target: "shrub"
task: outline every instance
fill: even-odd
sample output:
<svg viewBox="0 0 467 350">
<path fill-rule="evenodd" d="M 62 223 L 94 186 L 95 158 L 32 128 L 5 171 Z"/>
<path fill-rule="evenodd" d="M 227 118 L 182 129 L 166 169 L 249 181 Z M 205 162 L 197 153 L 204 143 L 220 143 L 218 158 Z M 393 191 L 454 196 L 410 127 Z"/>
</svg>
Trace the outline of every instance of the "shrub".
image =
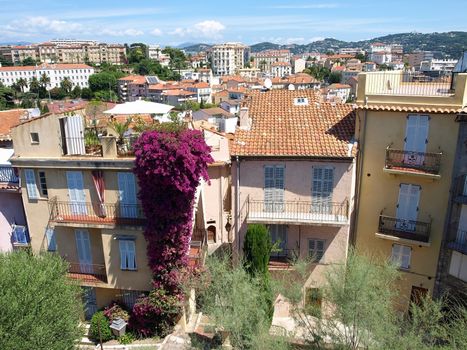
<svg viewBox="0 0 467 350">
<path fill-rule="evenodd" d="M 118 340 L 120 344 L 125 344 L 123 345 L 130 344 L 136 339 L 132 333 L 125 333 L 125 334 L 119 337 Z"/>
<path fill-rule="evenodd" d="M 102 337 L 102 341 L 105 342 L 111 340 L 113 337 L 110 327 L 109 321 L 102 311 L 98 311 L 92 316 L 90 325 L 89 334 L 90 338 L 96 341 L 100 341 L 100 337 Z M 100 336 L 99 333 L 99 325 L 100 327 Z"/>
<path fill-rule="evenodd" d="M 181 313 L 181 303 L 178 296 L 170 295 L 163 289 L 154 289 L 148 295 L 138 299 L 134 306 L 130 321 L 131 326 L 140 336 L 149 337 L 155 335 L 163 337 L 170 333 L 177 320 L 177 316 Z"/>
<path fill-rule="evenodd" d="M 253 224 L 249 225 L 245 236 L 245 240 L 243 248 L 245 269 L 251 274 L 261 273 L 262 274 L 267 274 L 268 270 L 268 266 L 272 245 L 268 229 L 263 224 Z"/>
<path fill-rule="evenodd" d="M 104 309 L 103 314 L 109 319 L 110 323 L 114 321 L 115 319 L 120 318 L 127 322 L 129 322 L 128 321 L 130 317 L 129 312 L 124 309 L 121 305 L 114 301 L 108 306 Z"/>
</svg>

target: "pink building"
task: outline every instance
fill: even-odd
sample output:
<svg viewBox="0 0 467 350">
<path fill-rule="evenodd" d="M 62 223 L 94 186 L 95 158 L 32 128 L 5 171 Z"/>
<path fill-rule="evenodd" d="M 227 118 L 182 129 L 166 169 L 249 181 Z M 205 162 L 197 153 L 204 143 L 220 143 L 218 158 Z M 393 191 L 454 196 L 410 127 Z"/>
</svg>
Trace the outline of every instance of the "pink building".
<svg viewBox="0 0 467 350">
<path fill-rule="evenodd" d="M 355 146 L 353 142 L 355 122 L 355 115 L 351 105 L 320 102 L 320 95 L 311 90 L 294 91 L 280 90 L 271 91 L 254 93 L 249 96 L 247 106 L 242 108 L 240 114 L 240 127 L 237 131 L 231 146 L 232 164 L 232 192 L 234 213 L 233 217 L 235 237 L 234 247 L 241 253 L 248 224 L 263 223 L 269 228 L 272 240 L 278 245 L 278 250 L 272 252 L 270 268 L 286 268 L 291 260 L 298 257 L 312 260 L 312 268 L 306 286 L 319 289 L 326 268 L 332 264 L 345 262 L 349 241 L 349 232 L 355 174 Z"/>
</svg>

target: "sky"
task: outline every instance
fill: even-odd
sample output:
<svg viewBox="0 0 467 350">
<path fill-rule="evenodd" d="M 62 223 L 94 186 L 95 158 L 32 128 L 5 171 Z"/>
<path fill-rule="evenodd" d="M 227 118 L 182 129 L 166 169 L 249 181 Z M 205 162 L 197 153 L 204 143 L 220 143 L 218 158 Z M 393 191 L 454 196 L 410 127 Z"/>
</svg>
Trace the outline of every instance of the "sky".
<svg viewBox="0 0 467 350">
<path fill-rule="evenodd" d="M 124 1 L 114 0 L 42 0 L 38 1 L 20 0 L 0 0 L 0 42 L 41 42 L 56 38 L 91 39 L 111 43 L 127 43 L 138 42 L 174 46 L 183 43 L 215 43 L 233 41 L 251 44 L 266 41 L 283 44 L 303 44 L 330 37 L 342 40 L 353 41 L 368 39 L 388 34 L 407 32 L 423 32 L 467 31 L 467 0 L 446 1 L 442 2 L 431 0 L 393 0 L 389 1 L 337 0 L 206 0 L 128 0 Z"/>
</svg>

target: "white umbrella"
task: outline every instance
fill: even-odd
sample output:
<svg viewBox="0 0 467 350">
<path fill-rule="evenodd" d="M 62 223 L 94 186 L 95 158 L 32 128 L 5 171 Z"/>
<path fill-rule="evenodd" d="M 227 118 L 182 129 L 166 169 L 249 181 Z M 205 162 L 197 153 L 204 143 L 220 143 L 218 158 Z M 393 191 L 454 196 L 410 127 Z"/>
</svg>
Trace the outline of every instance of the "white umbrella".
<svg viewBox="0 0 467 350">
<path fill-rule="evenodd" d="M 107 114 L 123 115 L 146 114 L 153 114 L 162 115 L 167 114 L 170 110 L 174 108 L 173 106 L 159 103 L 152 102 L 141 100 L 137 100 L 133 102 L 128 102 L 121 104 L 116 105 L 111 109 L 103 112 Z"/>
</svg>

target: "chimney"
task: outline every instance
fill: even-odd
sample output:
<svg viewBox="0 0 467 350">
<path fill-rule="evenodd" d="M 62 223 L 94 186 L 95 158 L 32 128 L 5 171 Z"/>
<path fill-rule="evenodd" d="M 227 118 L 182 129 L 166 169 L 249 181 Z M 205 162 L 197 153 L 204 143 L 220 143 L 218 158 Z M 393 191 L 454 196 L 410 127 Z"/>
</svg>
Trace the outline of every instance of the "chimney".
<svg viewBox="0 0 467 350">
<path fill-rule="evenodd" d="M 250 130 L 251 126 L 251 120 L 249 117 L 249 112 L 248 107 L 242 107 L 241 106 L 239 115 L 240 123 L 240 128 L 246 130 Z"/>
</svg>

